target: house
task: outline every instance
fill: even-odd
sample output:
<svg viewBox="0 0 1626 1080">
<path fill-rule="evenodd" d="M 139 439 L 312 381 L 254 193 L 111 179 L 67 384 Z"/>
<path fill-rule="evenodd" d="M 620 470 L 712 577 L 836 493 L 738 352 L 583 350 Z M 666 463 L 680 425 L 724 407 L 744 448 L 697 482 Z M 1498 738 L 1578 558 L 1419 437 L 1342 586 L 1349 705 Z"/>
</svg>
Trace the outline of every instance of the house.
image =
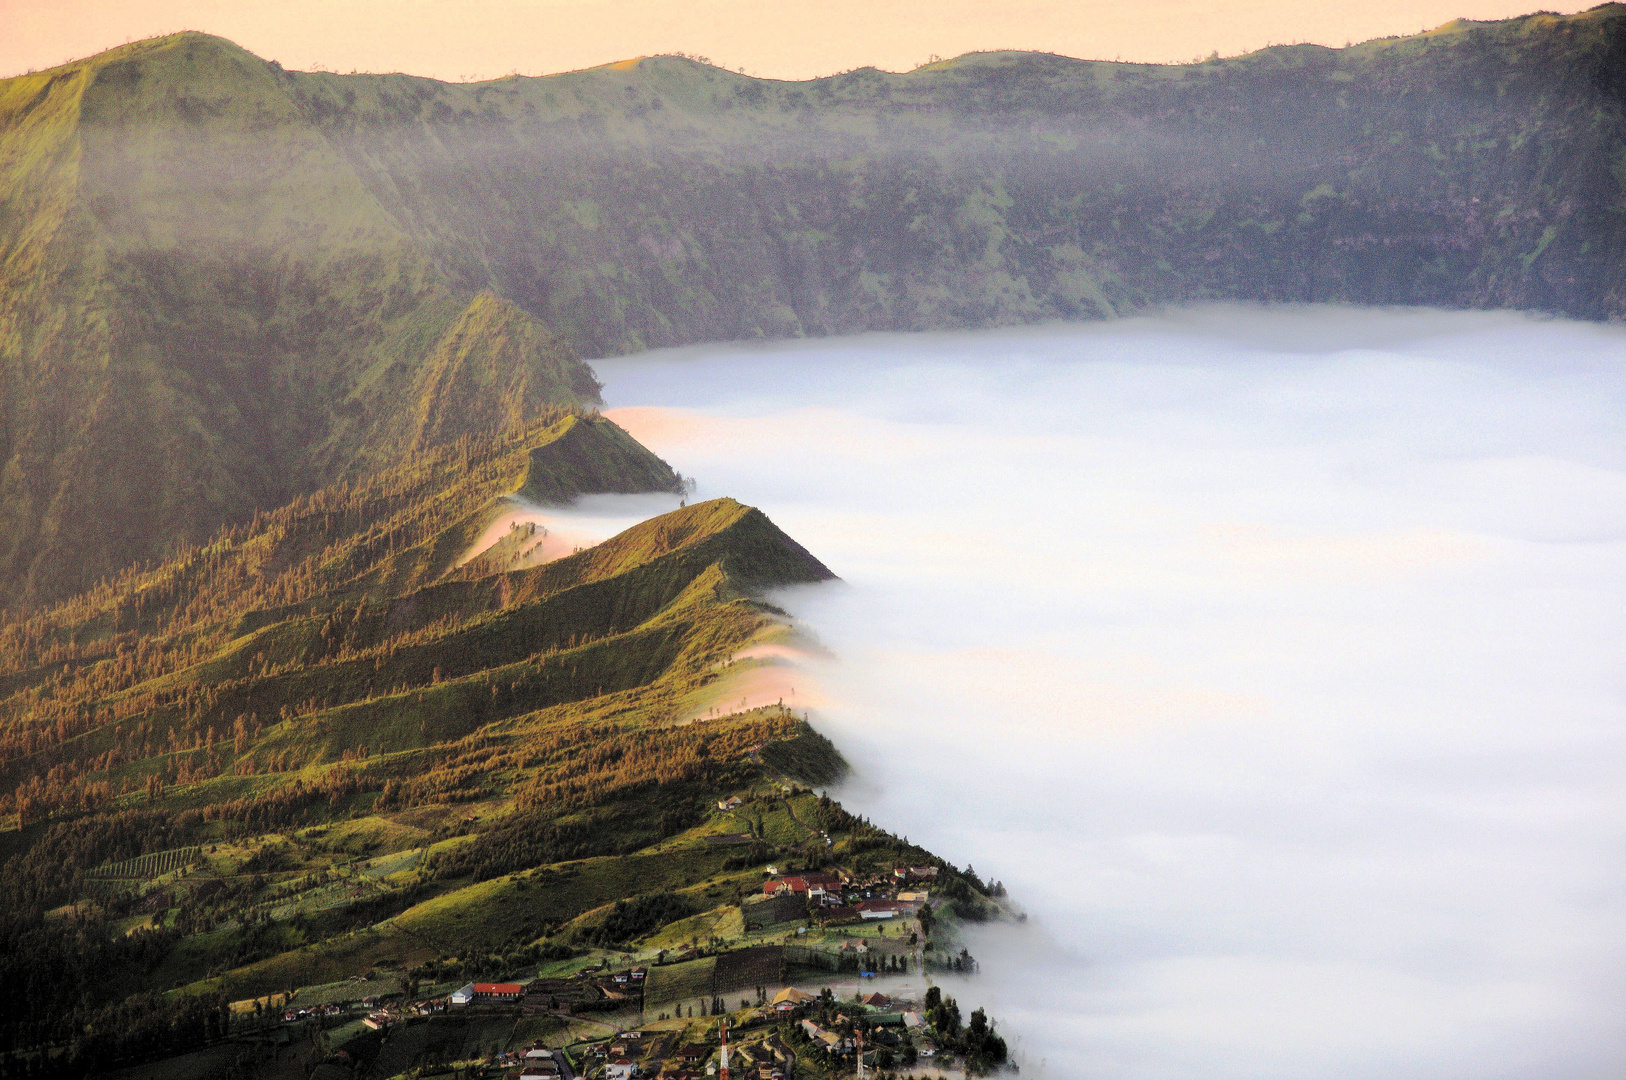
<svg viewBox="0 0 1626 1080">
<path fill-rule="evenodd" d="M 472 1003 L 475 999 L 476 984 L 471 982 L 453 992 L 450 999 L 452 1004 L 460 1006 Z"/>
<path fill-rule="evenodd" d="M 863 919 L 869 920 L 884 919 L 889 919 L 901 914 L 913 914 L 913 906 L 893 900 L 866 900 L 853 905 Z"/>
<path fill-rule="evenodd" d="M 860 921 L 861 913 L 854 907 L 848 906 L 822 907 L 817 913 L 817 917 L 822 924 L 829 925 Z"/>
<path fill-rule="evenodd" d="M 860 999 L 860 1003 L 868 1007 L 884 1010 L 890 1005 L 890 998 L 886 995 L 879 992 L 873 992 L 868 995 Z"/>
<path fill-rule="evenodd" d="M 524 996 L 525 990 L 524 985 L 513 983 L 476 983 L 471 984 L 475 1001 L 517 1001 Z"/>
<path fill-rule="evenodd" d="M 901 902 L 919 904 L 923 904 L 929 900 L 929 890 L 919 889 L 921 890 L 899 891 L 897 894 L 896 899 Z"/>
<path fill-rule="evenodd" d="M 927 866 L 923 867 L 898 867 L 893 870 L 893 879 L 898 883 L 911 882 L 926 882 L 935 881 L 938 875 L 938 868 L 934 866 Z"/>
<path fill-rule="evenodd" d="M 629 1059 L 623 1057 L 613 1059 L 606 1064 L 605 1069 L 606 1080 L 632 1080 L 637 1071 L 636 1065 Z"/>
<path fill-rule="evenodd" d="M 902 1015 L 902 1020 L 905 1028 L 909 1030 L 915 1030 L 926 1026 L 926 1022 L 919 1012 L 911 1010 L 907 1010 Z"/>
<path fill-rule="evenodd" d="M 520 1080 L 557 1080 L 562 1075 L 559 1065 L 551 1059 L 535 1061 L 527 1061 L 520 1075 Z"/>
<path fill-rule="evenodd" d="M 782 1012 L 788 1011 L 808 1002 L 817 1000 L 815 996 L 798 989 L 792 987 L 781 990 L 773 999 L 772 1003 L 775 1009 Z"/>
<path fill-rule="evenodd" d="M 833 895 L 839 897 L 842 885 L 841 878 L 828 875 L 801 875 L 768 880 L 764 886 L 764 895 L 775 895 L 785 893 L 821 900 Z"/>
<path fill-rule="evenodd" d="M 731 811 L 743 805 L 743 800 L 736 796 L 732 796 L 724 800 L 719 800 L 717 804 L 719 809 L 725 811 Z"/>
<path fill-rule="evenodd" d="M 685 1064 L 694 1065 L 704 1063 L 711 1055 L 712 1051 L 710 1047 L 704 1044 L 689 1044 L 682 1047 L 678 1052 L 678 1056 Z"/>
</svg>

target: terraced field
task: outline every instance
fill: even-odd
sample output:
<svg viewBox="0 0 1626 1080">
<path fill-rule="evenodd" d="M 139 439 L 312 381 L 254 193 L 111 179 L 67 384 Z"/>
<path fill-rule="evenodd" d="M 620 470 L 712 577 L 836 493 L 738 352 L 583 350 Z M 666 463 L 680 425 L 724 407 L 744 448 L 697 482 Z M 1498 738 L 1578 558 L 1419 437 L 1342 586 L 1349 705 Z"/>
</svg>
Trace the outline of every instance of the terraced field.
<svg viewBox="0 0 1626 1080">
<path fill-rule="evenodd" d="M 200 862 L 202 848 L 195 846 L 149 853 L 134 858 L 112 863 L 105 863 L 90 870 L 86 876 L 93 879 L 151 879 Z"/>
</svg>

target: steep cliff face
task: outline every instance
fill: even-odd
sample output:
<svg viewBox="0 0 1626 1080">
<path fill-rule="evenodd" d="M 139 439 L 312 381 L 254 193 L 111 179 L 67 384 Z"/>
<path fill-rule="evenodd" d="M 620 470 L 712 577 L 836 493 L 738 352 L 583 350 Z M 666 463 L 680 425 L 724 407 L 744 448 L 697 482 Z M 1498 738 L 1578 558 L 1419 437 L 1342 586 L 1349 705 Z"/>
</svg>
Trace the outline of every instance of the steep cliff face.
<svg viewBox="0 0 1626 1080">
<path fill-rule="evenodd" d="M 1215 298 L 1529 307 L 1596 319 L 1626 316 L 1626 6 L 1609 5 L 1578 16 L 1451 24 L 1429 34 L 1335 50 L 1301 46 L 1179 68 L 1107 64 L 1016 52 L 974 55 L 896 76 L 868 69 L 805 83 L 762 82 L 669 56 L 546 78 L 456 86 L 408 77 L 288 73 L 216 38 L 190 34 L 135 44 L 55 71 L 0 82 L 0 603 L 51 597 L 331 480 L 383 468 L 407 450 L 530 419 L 549 405 L 595 403 L 596 383 L 577 359 L 700 340 L 959 327 L 1111 315 L 1162 302 Z"/>
</svg>

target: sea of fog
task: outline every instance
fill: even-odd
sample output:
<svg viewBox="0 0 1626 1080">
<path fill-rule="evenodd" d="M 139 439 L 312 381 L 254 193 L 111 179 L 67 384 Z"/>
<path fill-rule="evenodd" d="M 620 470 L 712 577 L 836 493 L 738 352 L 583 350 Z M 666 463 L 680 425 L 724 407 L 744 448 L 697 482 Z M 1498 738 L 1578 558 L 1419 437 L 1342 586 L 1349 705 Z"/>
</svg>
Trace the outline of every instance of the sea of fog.
<svg viewBox="0 0 1626 1080">
<path fill-rule="evenodd" d="M 803 695 L 859 773 L 839 794 L 857 812 L 1005 885 L 1031 919 L 973 933 L 983 975 L 950 991 L 997 1016 L 1032 1076 L 1152 1079 L 1595 1078 L 1626 1076 L 1626 329 L 1508 315 L 1316 308 L 1207 307 L 1106 324 L 946 335 L 902 335 L 671 350 L 597 364 L 612 417 L 700 484 L 698 497 L 729 495 L 761 508 L 845 579 L 778 598 L 834 659 L 809 663 Z"/>
</svg>

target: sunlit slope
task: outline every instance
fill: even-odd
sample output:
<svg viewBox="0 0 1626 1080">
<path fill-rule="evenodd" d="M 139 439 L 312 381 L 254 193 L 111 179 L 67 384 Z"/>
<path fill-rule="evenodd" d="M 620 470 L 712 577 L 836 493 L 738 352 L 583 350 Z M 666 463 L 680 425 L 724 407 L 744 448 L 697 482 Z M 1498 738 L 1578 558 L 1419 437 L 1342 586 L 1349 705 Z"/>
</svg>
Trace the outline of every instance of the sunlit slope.
<svg viewBox="0 0 1626 1080">
<path fill-rule="evenodd" d="M 71 700 L 115 696 L 123 713 L 140 712 L 143 694 L 130 689 L 157 679 L 188 685 L 203 676 L 177 676 L 201 662 L 231 667 L 235 655 L 248 662 L 263 646 L 243 652 L 257 636 L 286 641 L 295 626 L 306 626 L 325 645 L 334 644 L 331 612 L 349 606 L 344 636 L 352 649 L 373 647 L 439 618 L 441 613 L 412 618 L 398 601 L 452 571 L 501 508 L 499 500 L 537 475 L 537 460 L 564 439 L 599 463 L 601 480 L 627 488 L 676 490 L 679 481 L 664 464 L 602 418 L 567 413 L 526 431 L 464 440 L 410 456 L 401 464 L 353 485 L 342 483 L 218 534 L 211 542 L 148 570 L 135 570 L 54 608 L 0 625 L 0 692 L 21 694 L 8 704 L 27 712 L 43 701 L 50 712 L 76 716 Z M 374 625 L 356 617 L 370 611 L 380 616 Z M 262 670 L 271 662 L 263 656 L 254 664 Z"/>
<path fill-rule="evenodd" d="M 516 716 L 665 683 L 673 700 L 708 679 L 711 666 L 758 631 L 764 617 L 746 597 L 764 588 L 827 579 L 830 571 L 755 510 L 726 499 L 693 505 L 645 522 L 602 545 L 538 568 L 486 575 L 459 559 L 496 511 L 497 497 L 535 479 L 551 449 L 566 441 L 598 442 L 592 460 L 644 483 L 665 467 L 606 420 L 568 415 L 523 437 L 466 439 L 353 487 L 327 489 L 152 570 L 130 574 L 82 598 L 5 628 L 0 786 L 34 785 L 48 772 L 56 778 L 39 797 L 63 806 L 102 805 L 144 788 L 149 781 L 256 775 L 337 760 L 352 749 L 376 753 L 423 749 Z"/>
</svg>

